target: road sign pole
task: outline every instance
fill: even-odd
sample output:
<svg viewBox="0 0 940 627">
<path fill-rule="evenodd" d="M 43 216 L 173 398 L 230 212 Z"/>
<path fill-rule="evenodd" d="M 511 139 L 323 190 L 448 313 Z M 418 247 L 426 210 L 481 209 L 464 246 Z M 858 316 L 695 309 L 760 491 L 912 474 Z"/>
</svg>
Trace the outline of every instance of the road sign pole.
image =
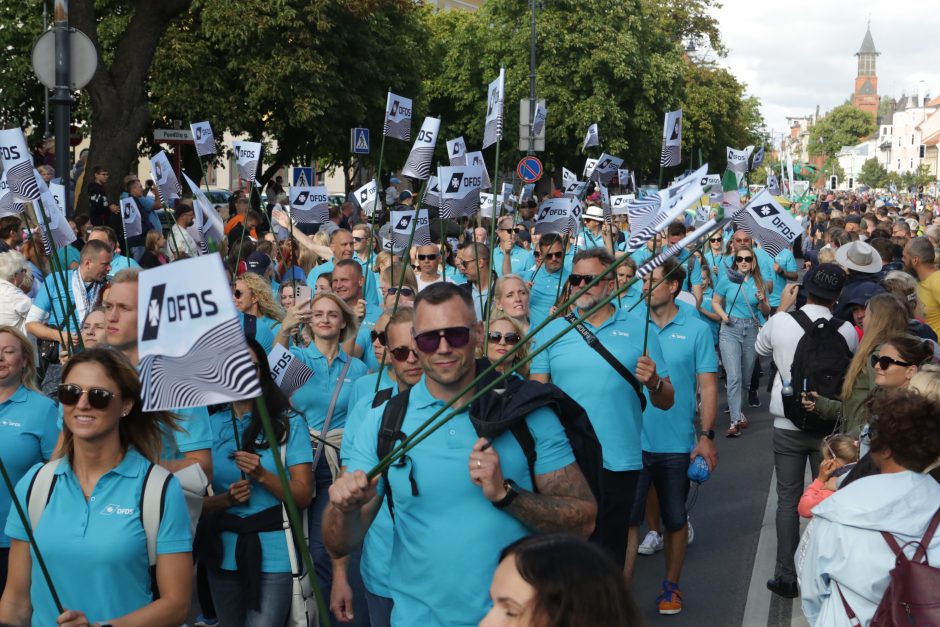
<svg viewBox="0 0 940 627">
<path fill-rule="evenodd" d="M 70 149 L 69 140 L 71 105 L 72 100 L 69 86 L 70 54 L 71 46 L 68 19 L 68 6 L 66 0 L 56 0 L 54 8 L 55 56 L 55 90 L 51 100 L 54 108 L 54 126 L 57 176 L 61 177 L 64 184 L 64 201 L 67 214 L 72 206 L 70 195 L 69 176 Z"/>
</svg>

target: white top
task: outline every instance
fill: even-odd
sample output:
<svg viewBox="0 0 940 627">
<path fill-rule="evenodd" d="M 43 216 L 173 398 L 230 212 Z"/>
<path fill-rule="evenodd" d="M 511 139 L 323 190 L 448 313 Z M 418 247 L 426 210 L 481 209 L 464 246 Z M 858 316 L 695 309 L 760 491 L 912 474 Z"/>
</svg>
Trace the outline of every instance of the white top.
<svg viewBox="0 0 940 627">
<path fill-rule="evenodd" d="M 27 315 L 32 305 L 32 301 L 22 290 L 6 280 L 0 280 L 0 325 L 13 327 L 26 335 L 25 324 Z"/>
<path fill-rule="evenodd" d="M 193 238 L 188 231 L 177 224 L 174 224 L 170 235 L 167 239 L 167 247 L 170 257 L 174 260 L 184 253 L 190 257 L 195 257 L 200 254 L 198 246 Z"/>
<path fill-rule="evenodd" d="M 418 289 L 419 292 L 426 288 L 426 287 L 435 283 L 441 282 L 445 281 L 445 280 L 441 274 L 438 274 L 437 279 L 431 281 L 427 281 L 423 280 L 420 274 L 416 274 L 416 277 Z M 455 283 L 451 276 L 447 276 L 446 282 L 451 283 Z"/>
<path fill-rule="evenodd" d="M 772 316 L 759 332 L 755 345 L 757 353 L 762 356 L 772 356 L 778 370 L 773 382 L 770 405 L 770 411 L 774 418 L 774 427 L 791 430 L 800 430 L 790 420 L 784 417 L 781 392 L 782 384 L 781 372 L 789 375 L 797 346 L 804 333 L 798 322 L 788 312 L 778 312 Z M 806 304 L 800 310 L 805 312 L 812 322 L 821 318 L 830 319 L 832 314 L 828 308 L 818 305 Z M 849 349 L 854 353 L 858 345 L 858 336 L 853 326 L 845 321 L 839 330 L 847 342 Z"/>
</svg>

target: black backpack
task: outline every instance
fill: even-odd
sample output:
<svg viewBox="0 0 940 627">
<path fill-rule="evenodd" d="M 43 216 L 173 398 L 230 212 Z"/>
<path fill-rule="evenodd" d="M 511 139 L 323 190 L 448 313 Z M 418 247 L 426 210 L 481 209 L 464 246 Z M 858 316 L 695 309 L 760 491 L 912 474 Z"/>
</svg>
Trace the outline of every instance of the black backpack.
<svg viewBox="0 0 940 627">
<path fill-rule="evenodd" d="M 833 432 L 837 421 L 824 418 L 814 411 L 807 411 L 801 403 L 801 392 L 806 391 L 816 392 L 821 396 L 834 399 L 840 398 L 845 375 L 854 356 L 839 329 L 844 322 L 833 317 L 829 319 L 821 318 L 813 322 L 802 309 L 789 313 L 800 325 L 804 332 L 797 345 L 790 372 L 790 379 L 794 394 L 782 397 L 784 415 L 800 429 L 816 435 L 825 435 Z M 784 376 L 782 371 L 779 376 Z"/>
<path fill-rule="evenodd" d="M 547 407 L 555 412 L 564 428 L 575 458 L 601 511 L 602 449 L 599 441 L 584 409 L 561 389 L 554 385 L 510 377 L 504 383 L 505 387 L 499 392 L 494 391 L 475 401 L 470 408 L 471 419 L 479 436 L 493 439 L 507 430 L 511 431 L 525 455 L 533 487 L 537 492 L 535 466 L 537 455 L 534 439 L 525 420 L 527 414 L 542 407 Z M 391 389 L 379 391 L 373 402 L 373 407 L 378 407 L 387 400 L 379 430 L 377 449 L 378 459 L 383 459 L 397 443 L 407 437 L 401 430 L 407 408 L 409 396 L 408 390 L 393 396 Z M 481 421 L 479 417 L 490 413 L 494 403 L 511 410 L 514 418 L 502 421 Z M 389 510 L 393 513 L 393 505 L 386 471 L 383 475 L 386 481 Z M 413 497 L 420 494 L 413 474 L 409 474 Z M 479 385 L 487 385 L 486 380 Z"/>
</svg>

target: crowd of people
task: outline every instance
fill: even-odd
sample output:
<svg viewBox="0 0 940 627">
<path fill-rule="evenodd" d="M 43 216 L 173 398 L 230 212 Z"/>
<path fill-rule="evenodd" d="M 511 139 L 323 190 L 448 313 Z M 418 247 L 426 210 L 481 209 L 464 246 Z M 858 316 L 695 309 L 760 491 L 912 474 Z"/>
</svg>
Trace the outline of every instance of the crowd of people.
<svg viewBox="0 0 940 627">
<path fill-rule="evenodd" d="M 730 224 L 636 280 L 637 267 L 686 235 L 691 225 L 678 220 L 636 252 L 626 252 L 631 226 L 620 216 L 610 225 L 594 193 L 574 233 L 543 233 L 535 228 L 536 200 L 496 220 L 449 221 L 431 210 L 431 245 L 396 246 L 384 207 L 369 216 L 351 201 L 333 209 L 323 225 L 291 224 L 281 183 L 268 186 L 268 206 L 237 192 L 231 199 L 224 240 L 204 247 L 190 198 L 168 208 L 132 174 L 122 184 L 141 212 L 144 233 L 124 239 L 117 201 L 104 193 L 108 172 L 92 166 L 91 214 L 70 219 L 78 239 L 50 256 L 17 215 L 0 218 L 0 452 L 17 498 L 0 489 L 0 625 L 181 625 L 197 612 L 196 625 L 285 625 L 292 611 L 298 547 L 285 529 L 287 496 L 301 509 L 317 581 L 335 625 L 639 625 L 630 587 L 638 556 L 664 550 L 663 579 L 655 610 L 666 616 L 683 611 L 682 569 L 693 534 L 688 508 L 692 478 L 718 471 L 718 430 L 733 443 L 748 430 L 747 408 L 761 407 L 761 382 L 770 390 L 777 500 L 775 576 L 766 587 L 787 599 L 800 596 L 812 625 L 849 625 L 848 607 L 867 625 L 887 586 L 896 551 L 878 532 L 889 532 L 901 546 L 923 539 L 940 501 L 937 467 L 940 460 L 940 295 L 938 206 L 892 198 L 822 195 L 801 219 L 805 232 L 791 247 L 771 254 L 745 230 Z M 204 254 L 221 254 L 276 441 L 270 441 L 257 400 L 163 412 L 143 412 L 138 374 L 138 276 L 142 270 Z M 274 380 L 267 357 L 279 344 L 314 374 L 289 397 Z M 409 209 L 422 200 L 393 177 L 382 192 L 392 209 Z M 923 546 L 930 563 L 940 563 L 940 535 Z M 437 429 L 426 426 L 445 411 L 452 415 Z M 801 538 L 800 515 L 812 519 Z"/>
</svg>

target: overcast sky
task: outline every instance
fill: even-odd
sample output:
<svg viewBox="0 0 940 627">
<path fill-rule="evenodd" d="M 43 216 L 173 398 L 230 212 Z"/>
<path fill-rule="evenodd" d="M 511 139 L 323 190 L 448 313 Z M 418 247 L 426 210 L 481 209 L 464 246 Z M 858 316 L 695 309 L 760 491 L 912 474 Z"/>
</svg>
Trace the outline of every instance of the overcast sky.
<svg viewBox="0 0 940 627">
<path fill-rule="evenodd" d="M 922 88 L 934 97 L 940 94 L 940 1 L 932 0 L 791 0 L 784 2 L 742 0 L 723 0 L 724 6 L 716 12 L 729 56 L 719 62 L 728 67 L 747 87 L 748 93 L 759 97 L 768 129 L 779 133 L 786 129 L 786 117 L 812 113 L 818 103 L 822 113 L 841 104 L 852 94 L 857 69 L 856 54 L 863 40 L 869 15 L 874 43 L 880 54 L 877 60 L 878 94 L 896 97 Z"/>
</svg>

